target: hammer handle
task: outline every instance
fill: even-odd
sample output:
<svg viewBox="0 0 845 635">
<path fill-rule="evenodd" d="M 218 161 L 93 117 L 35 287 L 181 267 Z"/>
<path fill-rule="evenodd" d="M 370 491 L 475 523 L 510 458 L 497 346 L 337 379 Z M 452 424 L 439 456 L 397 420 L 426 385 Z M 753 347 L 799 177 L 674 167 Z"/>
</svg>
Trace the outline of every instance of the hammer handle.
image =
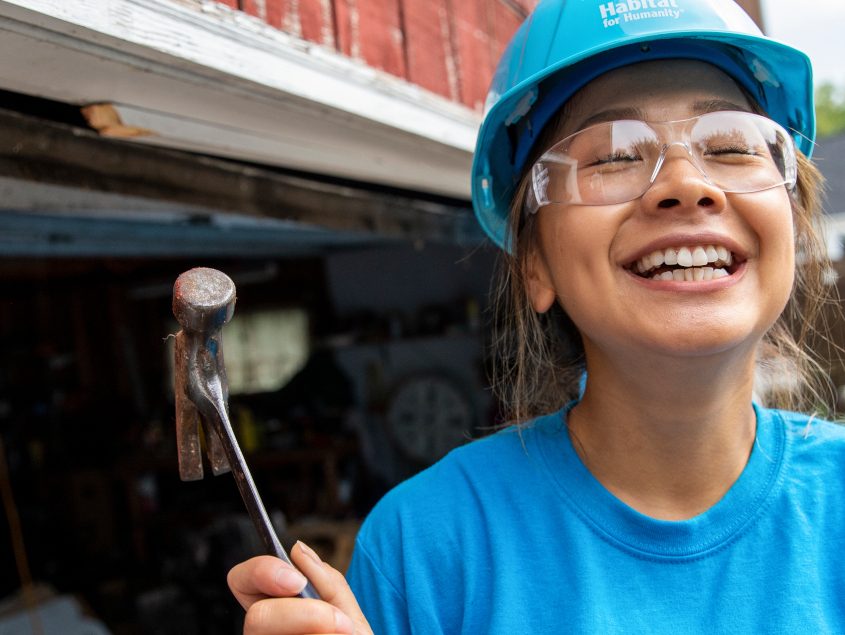
<svg viewBox="0 0 845 635">
<path fill-rule="evenodd" d="M 202 343 L 203 335 L 183 330 L 179 335 L 187 338 L 190 342 L 188 391 L 202 418 L 206 431 L 210 427 L 219 438 L 243 501 L 267 552 L 294 566 L 276 534 L 236 439 L 228 415 L 224 387 L 221 379 L 217 356 L 221 345 L 219 332 Z M 309 581 L 298 597 L 319 599 L 319 595 Z"/>
</svg>

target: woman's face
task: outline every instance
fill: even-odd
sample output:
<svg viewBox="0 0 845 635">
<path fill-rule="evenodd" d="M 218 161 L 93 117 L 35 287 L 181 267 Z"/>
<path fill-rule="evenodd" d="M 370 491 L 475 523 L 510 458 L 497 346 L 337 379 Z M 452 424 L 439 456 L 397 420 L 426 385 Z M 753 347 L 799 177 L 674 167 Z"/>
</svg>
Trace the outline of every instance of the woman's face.
<svg viewBox="0 0 845 635">
<path fill-rule="evenodd" d="M 678 147 L 668 154 L 655 182 L 640 199 L 614 205 L 548 205 L 537 212 L 537 244 L 529 260 L 528 291 L 535 310 L 546 311 L 558 300 L 583 336 L 588 363 L 598 356 L 640 356 L 646 352 L 678 357 L 711 355 L 731 351 L 753 352 L 761 337 L 780 315 L 789 297 L 794 278 L 794 235 L 790 197 L 784 186 L 749 194 L 727 194 L 709 184 Z M 571 99 L 559 139 L 601 120 L 636 119 L 657 122 L 686 119 L 714 110 L 751 110 L 750 104 L 736 84 L 719 70 L 701 62 L 674 60 L 644 63 L 612 71 L 591 82 Z M 637 264 L 647 267 L 646 256 L 686 248 L 694 255 L 699 247 L 707 254 L 730 252 L 734 261 L 726 277 L 697 281 L 657 280 L 642 276 Z"/>
</svg>

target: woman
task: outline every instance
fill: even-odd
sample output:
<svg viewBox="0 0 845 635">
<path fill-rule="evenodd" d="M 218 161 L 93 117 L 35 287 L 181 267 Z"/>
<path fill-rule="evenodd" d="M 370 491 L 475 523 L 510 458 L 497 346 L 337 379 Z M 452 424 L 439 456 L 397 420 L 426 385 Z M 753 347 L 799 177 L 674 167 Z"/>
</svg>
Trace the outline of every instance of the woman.
<svg viewBox="0 0 845 635">
<path fill-rule="evenodd" d="M 291 555 L 325 601 L 289 599 L 305 582 L 298 573 L 265 556 L 236 566 L 229 585 L 247 611 L 246 633 L 558 633 L 728 633 L 845 632 L 844 571 L 837 557 L 845 542 L 845 503 L 841 488 L 845 435 L 838 427 L 805 415 L 764 408 L 762 403 L 797 406 L 810 361 L 786 324 L 800 317 L 798 298 L 815 314 L 822 283 L 823 249 L 812 226 L 818 213 L 818 174 L 804 156 L 812 150 L 813 123 L 810 68 L 804 55 L 766 39 L 730 0 L 661 0 L 616 2 L 546 0 L 516 35 L 498 70 L 479 140 L 473 172 L 473 202 L 483 228 L 504 251 L 499 316 L 502 367 L 497 384 L 518 425 L 464 447 L 387 495 L 362 526 L 349 576 L 351 587 L 301 543 Z"/>
</svg>

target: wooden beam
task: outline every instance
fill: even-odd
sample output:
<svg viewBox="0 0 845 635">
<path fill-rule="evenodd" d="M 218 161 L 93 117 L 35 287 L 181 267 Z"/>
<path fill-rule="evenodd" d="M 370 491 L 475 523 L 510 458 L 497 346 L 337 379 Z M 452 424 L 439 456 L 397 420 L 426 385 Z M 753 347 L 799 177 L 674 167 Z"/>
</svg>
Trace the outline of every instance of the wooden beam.
<svg viewBox="0 0 845 635">
<path fill-rule="evenodd" d="M 0 110 L 0 176 L 91 191 L 127 195 L 207 209 L 210 213 L 222 212 L 293 221 L 312 226 L 347 232 L 364 232 L 380 236 L 440 242 L 475 241 L 480 237 L 468 203 L 418 196 L 413 193 L 319 179 L 178 151 L 101 137 L 92 131 L 38 119 L 15 112 Z"/>
</svg>

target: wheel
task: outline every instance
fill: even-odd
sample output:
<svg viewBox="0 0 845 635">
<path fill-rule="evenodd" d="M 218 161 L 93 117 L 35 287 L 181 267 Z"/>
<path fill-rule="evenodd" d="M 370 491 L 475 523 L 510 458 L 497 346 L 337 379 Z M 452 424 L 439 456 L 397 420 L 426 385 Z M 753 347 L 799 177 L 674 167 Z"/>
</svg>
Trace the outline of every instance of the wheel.
<svg viewBox="0 0 845 635">
<path fill-rule="evenodd" d="M 438 374 L 431 373 L 411 377 L 400 383 L 389 399 L 386 418 L 392 440 L 405 456 L 420 463 L 431 464 L 452 449 L 466 442 L 470 437 L 473 426 L 473 407 L 463 392 L 452 379 Z"/>
</svg>

